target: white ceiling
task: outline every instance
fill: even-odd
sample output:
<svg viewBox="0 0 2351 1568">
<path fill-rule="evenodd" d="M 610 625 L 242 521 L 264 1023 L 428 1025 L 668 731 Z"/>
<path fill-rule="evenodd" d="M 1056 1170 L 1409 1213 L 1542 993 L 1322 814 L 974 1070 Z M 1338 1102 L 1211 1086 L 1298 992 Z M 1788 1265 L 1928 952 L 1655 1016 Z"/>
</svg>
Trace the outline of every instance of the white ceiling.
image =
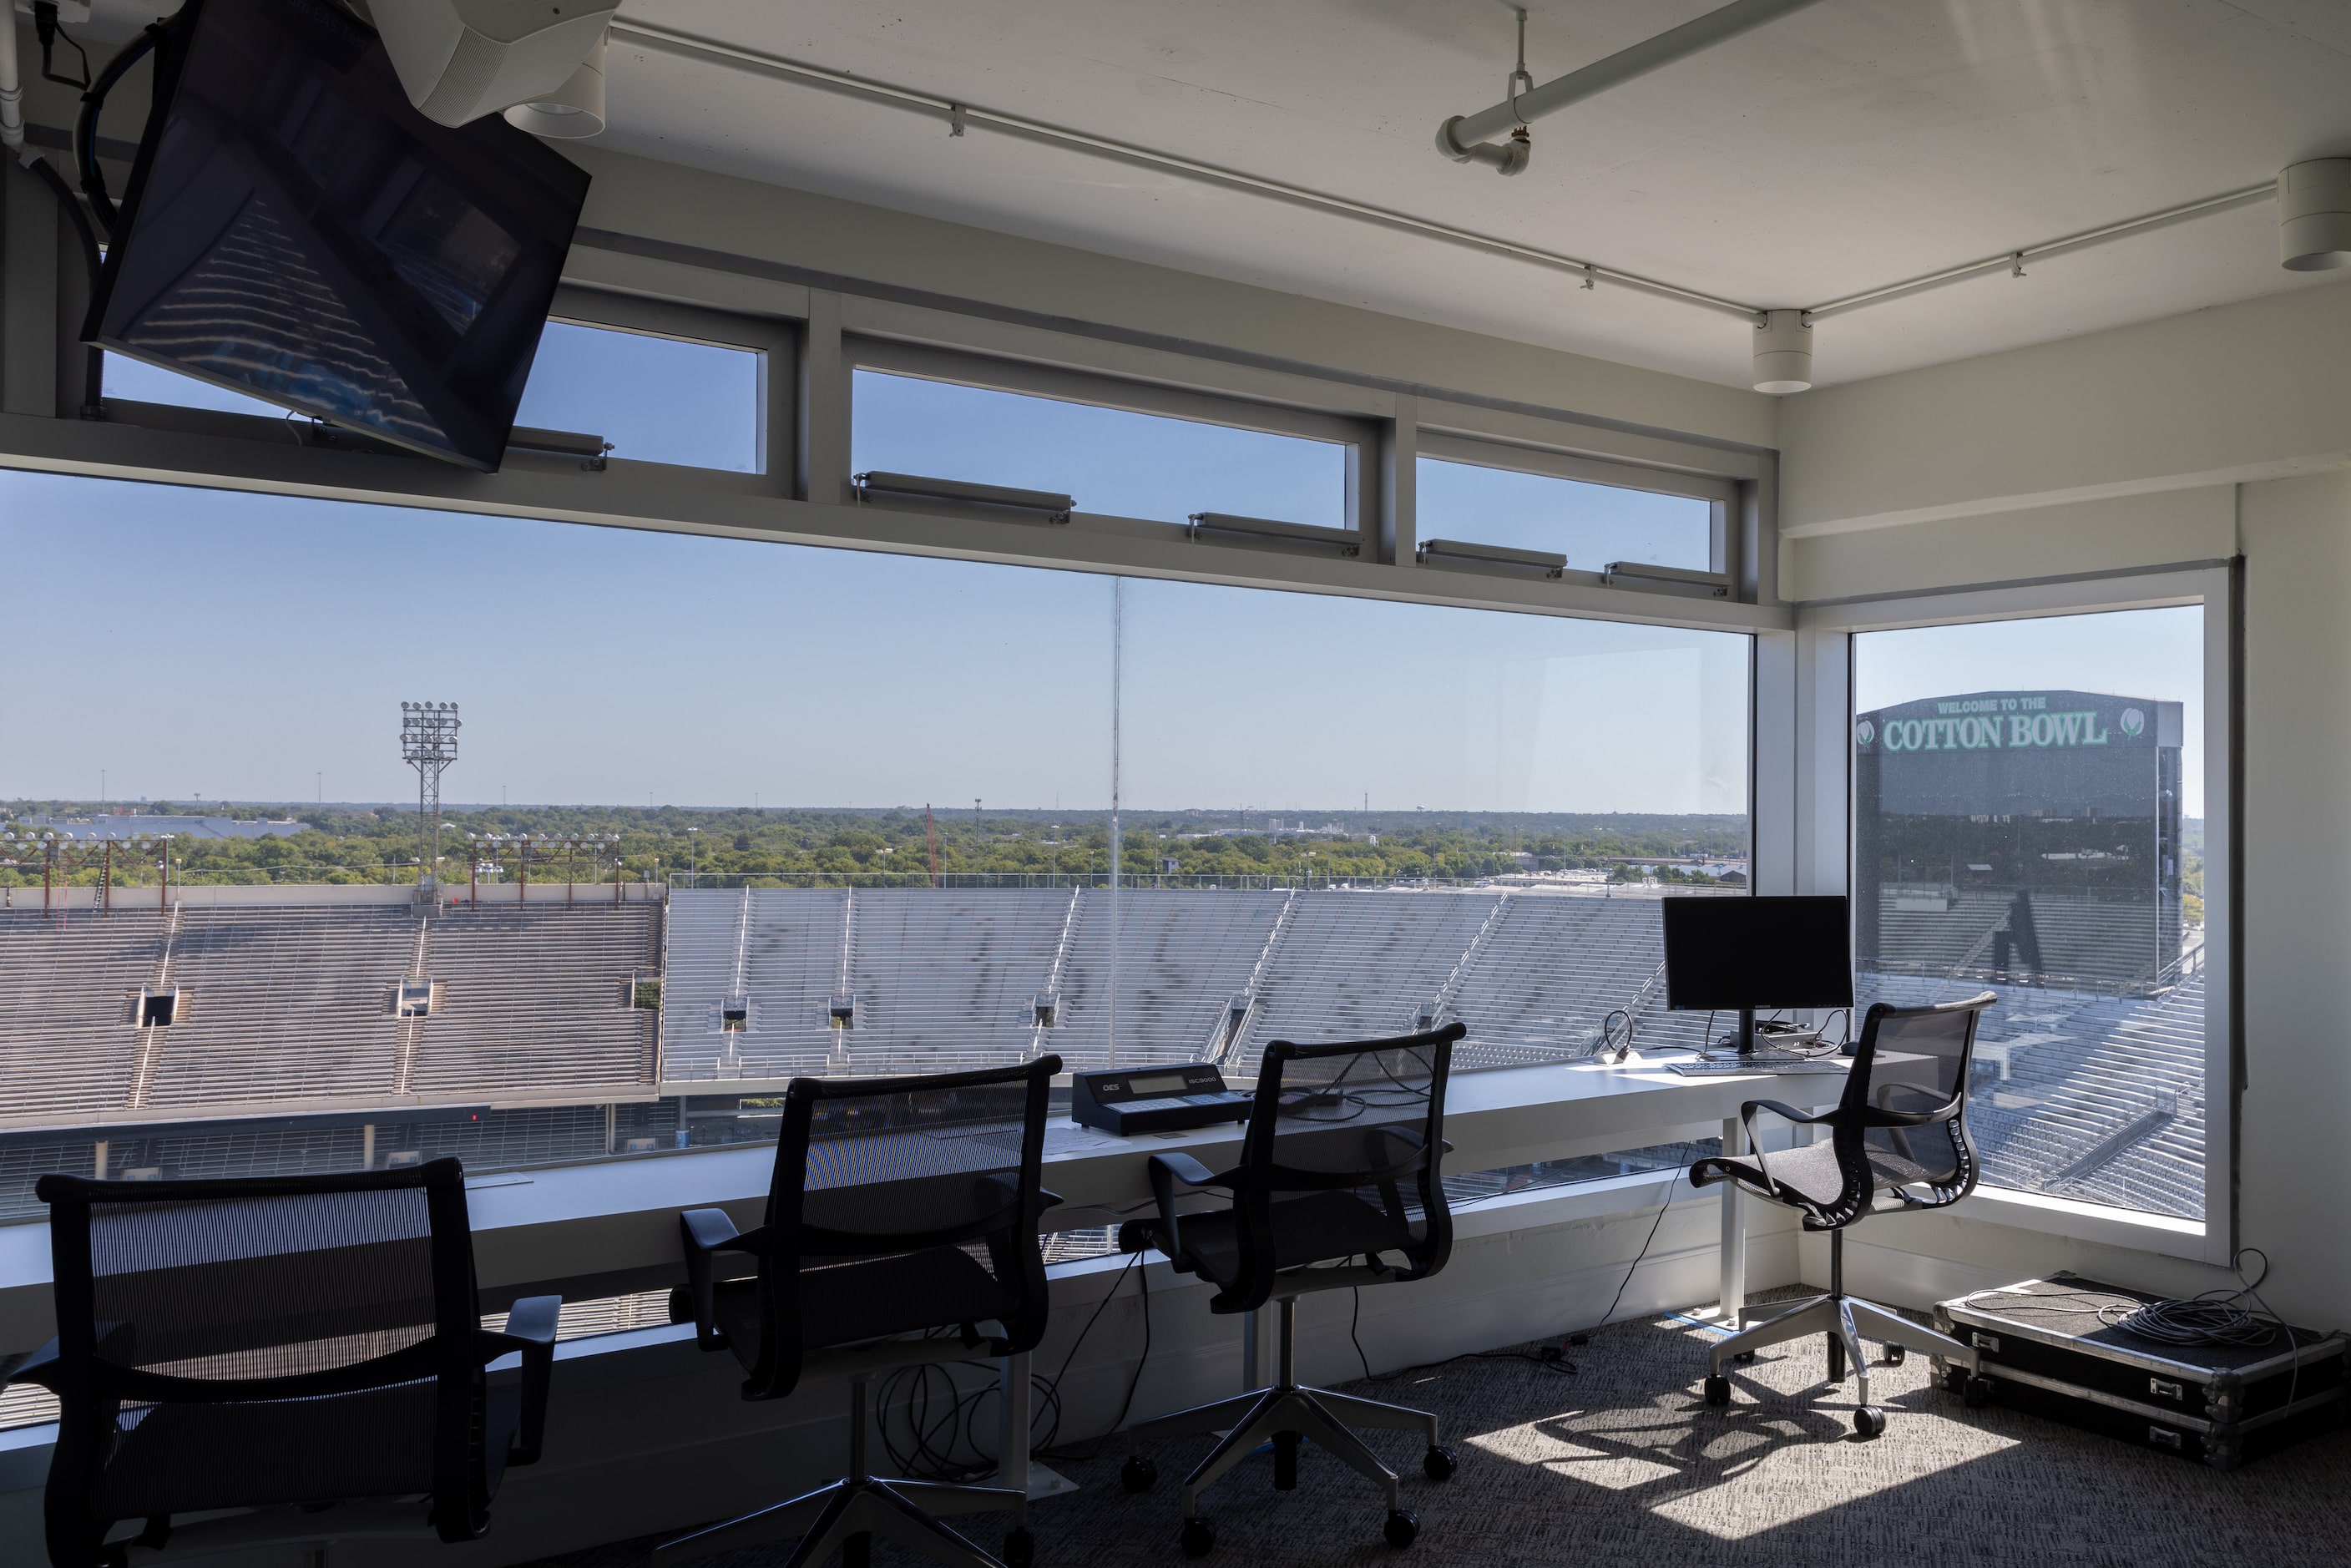
<svg viewBox="0 0 2351 1568">
<path fill-rule="evenodd" d="M 1532 168 L 1514 180 L 1440 159 L 1430 141 L 1437 121 L 1499 99 L 1512 51 L 1512 13 L 1499 0 L 625 0 L 622 16 L 1412 213 L 1766 306 L 1801 306 L 2258 182 L 2301 157 L 2351 152 L 2351 5 L 2326 0 L 1830 0 L 1537 123 Z M 1737 320 L 1607 287 L 1587 292 L 1556 272 L 981 130 L 951 140 L 938 120 L 615 41 L 608 66 L 612 148 L 1721 382 L 1746 384 L 1750 334 Z M 2278 267 L 2273 207 L 2265 203 L 2000 275 L 1822 322 L 1815 350 L 1822 382 L 1855 379 L 2326 281 Z M 1529 66 L 1543 81 L 1711 8 L 1716 0 L 1531 0 Z"/>
</svg>

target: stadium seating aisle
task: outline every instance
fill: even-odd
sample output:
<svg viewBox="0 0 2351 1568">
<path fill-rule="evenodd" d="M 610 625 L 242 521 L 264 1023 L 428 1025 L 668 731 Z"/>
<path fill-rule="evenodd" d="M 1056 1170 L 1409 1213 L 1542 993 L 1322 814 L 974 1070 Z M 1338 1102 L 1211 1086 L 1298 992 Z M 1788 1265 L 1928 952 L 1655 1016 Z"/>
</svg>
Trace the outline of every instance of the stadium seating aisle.
<svg viewBox="0 0 2351 1568">
<path fill-rule="evenodd" d="M 428 935 L 429 970 L 439 992 L 433 1015 L 423 1022 L 408 1092 L 437 1099 L 469 1093 L 528 1098 L 591 1098 L 602 1092 L 645 1093 L 655 1082 L 657 1014 L 632 1004 L 630 979 L 654 972 L 661 961 L 661 906 L 653 904 L 590 903 L 569 908 L 551 902 L 540 906 L 453 908 L 434 917 Z"/>
<path fill-rule="evenodd" d="M 317 907 L 238 904 L 182 908 L 167 979 L 180 989 L 178 1019 L 157 1043 L 152 1069 L 133 1101 L 142 1107 L 204 1107 L 260 1103 L 379 1100 L 392 1093 L 399 1032 L 390 993 L 412 963 L 417 916 L 404 905 Z"/>
</svg>

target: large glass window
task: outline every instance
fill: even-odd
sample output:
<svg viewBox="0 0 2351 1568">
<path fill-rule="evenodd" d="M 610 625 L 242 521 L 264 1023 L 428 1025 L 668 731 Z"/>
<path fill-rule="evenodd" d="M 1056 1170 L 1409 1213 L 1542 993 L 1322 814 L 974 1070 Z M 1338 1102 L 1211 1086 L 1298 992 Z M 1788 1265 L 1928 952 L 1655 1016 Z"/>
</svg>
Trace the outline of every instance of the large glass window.
<svg viewBox="0 0 2351 1568">
<path fill-rule="evenodd" d="M 1197 512 L 1225 513 L 1333 528 L 1353 526 L 1346 513 L 1348 447 L 1339 443 L 862 369 L 854 373 L 852 467 L 1071 495 L 1079 511 L 1180 523 Z"/>
<path fill-rule="evenodd" d="M 1245 1083 L 1267 1040 L 1380 1035 L 1456 1016 L 1470 1025 L 1464 1068 L 1572 1060 L 1628 1025 L 1644 1046 L 1695 1042 L 1696 1020 L 1663 1012 L 1656 901 L 1667 890 L 1746 886 L 1749 637 L 0 471 L 0 547 L 26 582 L 81 582 L 97 558 L 152 586 L 161 614 L 113 619 L 99 639 L 74 593 L 26 596 L 16 629 L 26 646 L 75 649 L 70 678 L 0 685 L 0 1221 L 35 1217 L 32 1184 L 48 1170 L 140 1178 L 386 1167 L 455 1154 L 478 1171 L 773 1137 L 783 1088 L 797 1074 L 932 1071 L 1058 1053 L 1070 1064 L 1214 1060 Z M 423 702 L 458 705 L 437 810 L 423 814 L 402 728 Z M 1461 1176 L 1487 1196 L 1648 1167 L 1635 1155 Z"/>
<path fill-rule="evenodd" d="M 1861 999 L 1914 1003 L 1994 989 L 2001 998 L 1981 1029 L 1970 1113 L 1991 1185 L 2199 1220 L 2206 1215 L 2205 610 L 2186 606 L 1880 632 L 1854 639 L 1854 907 Z"/>
</svg>

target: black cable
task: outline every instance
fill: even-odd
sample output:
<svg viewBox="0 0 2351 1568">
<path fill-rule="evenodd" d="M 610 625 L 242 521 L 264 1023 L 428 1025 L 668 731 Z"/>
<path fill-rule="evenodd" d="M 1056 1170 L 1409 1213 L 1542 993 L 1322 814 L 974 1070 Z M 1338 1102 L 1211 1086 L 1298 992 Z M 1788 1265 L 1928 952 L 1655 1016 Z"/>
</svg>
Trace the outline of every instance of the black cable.
<svg viewBox="0 0 2351 1568">
<path fill-rule="evenodd" d="M 1099 1455 L 1102 1442 L 1123 1427 L 1152 1346 L 1152 1326 L 1148 1304 L 1148 1278 L 1146 1267 L 1137 1276 L 1143 1323 L 1143 1347 L 1134 1363 L 1128 1385 L 1119 1411 L 1105 1434 L 1084 1451 L 1053 1448 L 1050 1442 L 1031 1450 L 1040 1457 L 1081 1462 Z M 1084 1340 L 1130 1272 L 1134 1272 L 1147 1255 L 1138 1249 L 1121 1270 L 1072 1344 L 1062 1364 L 1049 1385 L 1058 1411 L 1060 1399 L 1059 1389 Z"/>
<path fill-rule="evenodd" d="M 109 194 L 97 155 L 98 120 L 106 98 L 127 72 L 172 30 L 172 23 L 152 23 L 119 52 L 84 92 L 74 137 L 74 149 L 81 187 L 89 199 L 91 209 L 110 239 L 120 215 Z"/>
<path fill-rule="evenodd" d="M 35 0 L 33 14 L 37 37 L 41 51 L 43 78 L 50 82 L 85 91 L 90 84 L 88 55 L 79 44 L 60 30 L 57 5 L 52 0 Z M 57 76 L 53 68 L 53 47 L 60 39 L 75 50 L 82 62 L 78 79 Z"/>
<path fill-rule="evenodd" d="M 102 269 L 102 258 L 97 237 L 83 205 L 59 173 L 46 158 L 35 157 L 26 160 L 26 166 L 53 191 L 78 235 L 87 268 L 92 300 L 97 298 Z M 94 345 L 87 347 L 81 413 L 84 418 L 102 418 L 104 361 L 103 350 Z"/>
<path fill-rule="evenodd" d="M 1661 1226 L 1663 1218 L 1671 1207 L 1674 1191 L 1684 1173 L 1684 1167 L 1677 1167 L 1673 1177 L 1667 1186 L 1665 1197 L 1653 1219 L 1652 1225 L 1638 1253 L 1625 1272 L 1609 1305 L 1593 1326 L 1597 1328 L 1607 1325 L 1640 1264 L 1644 1260 Z"/>
</svg>

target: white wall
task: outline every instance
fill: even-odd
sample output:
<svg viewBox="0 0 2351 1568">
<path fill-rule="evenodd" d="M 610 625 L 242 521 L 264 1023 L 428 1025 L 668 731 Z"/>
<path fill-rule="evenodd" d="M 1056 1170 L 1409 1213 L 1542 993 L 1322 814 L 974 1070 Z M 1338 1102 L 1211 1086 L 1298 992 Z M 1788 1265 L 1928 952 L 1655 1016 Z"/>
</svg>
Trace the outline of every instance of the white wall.
<svg viewBox="0 0 2351 1568">
<path fill-rule="evenodd" d="M 1799 533 L 1824 526 L 1910 522 L 2277 476 L 2332 467 L 2351 460 L 2351 283 L 2282 294 L 2147 323 L 1796 395 L 1782 409 L 1782 526 Z M 1866 316 L 1821 329 L 1865 332 Z"/>
</svg>

